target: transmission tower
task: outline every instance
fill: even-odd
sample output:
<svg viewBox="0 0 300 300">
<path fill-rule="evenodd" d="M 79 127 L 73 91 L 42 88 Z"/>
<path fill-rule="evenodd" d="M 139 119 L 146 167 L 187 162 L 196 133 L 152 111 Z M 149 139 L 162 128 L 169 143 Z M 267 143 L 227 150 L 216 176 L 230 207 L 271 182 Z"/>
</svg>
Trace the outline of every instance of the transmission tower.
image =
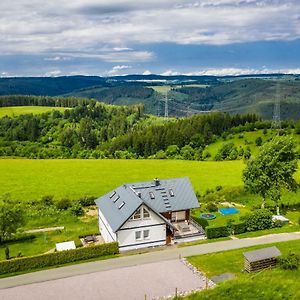
<svg viewBox="0 0 300 300">
<path fill-rule="evenodd" d="M 168 93 L 167 91 L 165 98 L 165 112 L 164 117 L 167 118 L 168 118 Z"/>
<path fill-rule="evenodd" d="M 274 102 L 273 118 L 271 128 L 274 129 L 281 129 L 281 124 L 280 107 L 280 88 L 279 81 L 277 81 L 276 89 L 275 104 Z"/>
</svg>

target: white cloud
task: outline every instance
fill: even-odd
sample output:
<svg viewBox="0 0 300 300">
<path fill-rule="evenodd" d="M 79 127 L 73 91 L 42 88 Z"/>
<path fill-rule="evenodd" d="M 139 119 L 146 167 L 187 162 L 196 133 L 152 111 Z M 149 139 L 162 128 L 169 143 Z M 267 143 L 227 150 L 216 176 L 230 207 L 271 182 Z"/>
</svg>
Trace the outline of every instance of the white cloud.
<svg viewBox="0 0 300 300">
<path fill-rule="evenodd" d="M 47 72 L 43 75 L 46 77 L 54 77 L 63 75 L 62 71 L 60 70 L 52 70 Z"/>
<path fill-rule="evenodd" d="M 121 72 L 125 70 L 127 70 L 131 68 L 131 66 L 127 65 L 117 65 L 115 66 L 110 70 L 106 73 L 111 76 L 116 75 L 120 75 L 120 71 Z"/>
<path fill-rule="evenodd" d="M 46 53 L 85 52 L 96 53 L 104 47 L 110 47 L 113 52 L 120 53 L 134 52 L 128 45 L 134 44 L 170 42 L 181 44 L 210 44 L 219 45 L 245 42 L 279 40 L 292 40 L 300 38 L 300 2 L 296 0 L 281 1 L 277 0 L 207 0 L 199 1 L 179 0 L 175 2 L 171 0 L 145 0 L 141 1 L 131 0 L 76 0 L 72 1 L 62 0 L 43 1 L 39 0 L 16 0 L 11 2 L 4 1 L 0 2 L 0 51 L 5 54 L 16 53 Z M 103 60 L 118 62 L 130 61 L 129 57 L 117 59 L 117 55 L 112 54 L 103 56 Z M 149 59 L 149 55 L 137 50 L 135 58 L 141 61 Z"/>
<path fill-rule="evenodd" d="M 161 74 L 161 75 L 166 76 L 173 76 L 181 74 L 180 73 L 176 71 L 172 70 L 167 70 L 162 73 Z"/>
<path fill-rule="evenodd" d="M 142 74 L 143 75 L 150 75 L 153 73 L 149 70 L 145 70 Z"/>
</svg>

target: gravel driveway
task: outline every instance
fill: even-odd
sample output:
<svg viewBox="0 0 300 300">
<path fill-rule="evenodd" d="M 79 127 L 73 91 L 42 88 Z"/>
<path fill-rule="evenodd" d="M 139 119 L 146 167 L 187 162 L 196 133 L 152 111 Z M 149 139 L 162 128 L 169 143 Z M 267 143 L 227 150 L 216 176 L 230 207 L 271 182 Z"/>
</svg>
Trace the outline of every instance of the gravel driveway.
<svg viewBox="0 0 300 300">
<path fill-rule="evenodd" d="M 54 280 L 26 285 L 0 290 L 0 300 L 53 300 L 80 299 L 115 300 L 119 299 L 126 300 L 144 300 L 146 294 L 149 299 L 175 294 L 175 288 L 177 287 L 178 291 L 189 291 L 205 287 L 205 282 L 198 274 L 194 274 L 183 262 L 178 260 L 173 260 L 146 264 L 137 266 L 127 267 L 110 270 Z"/>
</svg>

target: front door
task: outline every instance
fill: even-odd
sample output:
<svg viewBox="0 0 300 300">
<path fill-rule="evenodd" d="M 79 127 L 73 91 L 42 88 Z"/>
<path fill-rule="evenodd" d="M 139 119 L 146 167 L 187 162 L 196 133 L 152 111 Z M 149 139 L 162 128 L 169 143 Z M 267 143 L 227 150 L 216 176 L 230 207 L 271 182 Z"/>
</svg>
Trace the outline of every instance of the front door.
<svg viewBox="0 0 300 300">
<path fill-rule="evenodd" d="M 170 226 L 167 226 L 166 233 L 166 245 L 167 245 L 171 244 L 172 238 L 173 237 L 173 233 L 169 227 Z"/>
</svg>

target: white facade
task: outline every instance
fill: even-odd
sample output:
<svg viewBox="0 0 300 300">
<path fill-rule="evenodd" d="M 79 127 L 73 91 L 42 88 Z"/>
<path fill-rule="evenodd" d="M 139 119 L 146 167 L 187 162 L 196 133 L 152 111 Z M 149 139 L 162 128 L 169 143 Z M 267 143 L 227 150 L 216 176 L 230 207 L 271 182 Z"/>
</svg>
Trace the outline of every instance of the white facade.
<svg viewBox="0 0 300 300">
<path fill-rule="evenodd" d="M 117 237 L 119 244 L 120 251 L 137 249 L 147 247 L 158 246 L 166 244 L 166 224 L 164 220 L 146 206 L 142 205 L 140 209 L 141 211 L 141 219 L 131 219 L 127 220 L 125 224 L 119 229 L 117 233 Z M 149 216 L 144 214 L 144 210 L 149 213 Z"/>
<path fill-rule="evenodd" d="M 113 242 L 117 240 L 116 234 L 114 233 L 109 224 L 105 218 L 99 208 L 98 210 L 99 228 L 100 232 L 102 237 L 106 243 Z"/>
</svg>

